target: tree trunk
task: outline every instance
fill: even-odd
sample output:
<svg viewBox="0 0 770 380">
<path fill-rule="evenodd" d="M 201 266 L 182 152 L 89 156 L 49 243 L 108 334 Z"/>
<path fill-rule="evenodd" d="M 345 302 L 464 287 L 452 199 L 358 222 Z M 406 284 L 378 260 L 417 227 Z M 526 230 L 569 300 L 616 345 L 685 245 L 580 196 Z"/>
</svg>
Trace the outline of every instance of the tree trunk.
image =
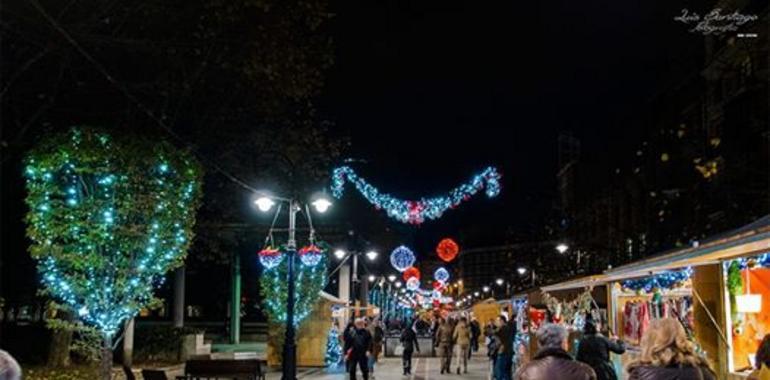
<svg viewBox="0 0 770 380">
<path fill-rule="evenodd" d="M 51 329 L 53 330 L 48 352 L 47 367 L 58 368 L 70 366 L 70 347 L 72 342 L 73 334 L 72 330 L 63 328 Z M 63 310 L 59 310 L 60 315 L 56 318 L 70 322 L 72 319 L 71 314 Z"/>
<path fill-rule="evenodd" d="M 113 359 L 112 340 L 111 336 L 105 334 L 103 337 L 103 341 L 100 370 L 100 374 L 101 380 L 111 380 Z"/>
</svg>

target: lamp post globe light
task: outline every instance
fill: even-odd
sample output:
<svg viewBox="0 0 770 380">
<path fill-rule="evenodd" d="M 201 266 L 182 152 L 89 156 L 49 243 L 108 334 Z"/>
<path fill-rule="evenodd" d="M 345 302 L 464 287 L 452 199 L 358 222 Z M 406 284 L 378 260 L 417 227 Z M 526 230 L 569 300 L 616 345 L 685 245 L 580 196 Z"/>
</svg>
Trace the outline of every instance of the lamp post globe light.
<svg viewBox="0 0 770 380">
<path fill-rule="evenodd" d="M 338 259 L 342 259 L 348 254 L 342 249 L 336 249 L 334 252 L 335 257 Z"/>
<path fill-rule="evenodd" d="M 366 253 L 367 258 L 371 261 L 373 261 L 377 258 L 378 254 L 376 251 L 372 250 L 371 250 Z"/>
<path fill-rule="evenodd" d="M 566 252 L 569 248 L 570 247 L 566 244 L 564 243 L 560 243 L 554 248 L 561 254 L 562 254 Z"/>
<path fill-rule="evenodd" d="M 302 203 L 297 199 L 272 196 L 268 193 L 264 193 L 253 201 L 260 212 L 268 212 L 279 202 L 288 204 L 289 228 L 288 226 L 287 253 L 287 294 L 285 339 L 282 362 L 282 380 L 296 380 L 296 334 L 294 322 L 294 308 L 296 293 L 295 262 L 297 245 L 296 240 L 296 214 L 304 209 Z M 318 213 L 325 213 L 332 205 L 331 201 L 322 194 L 315 194 L 310 203 Z M 306 214 L 310 217 L 309 207 L 305 204 Z M 276 214 L 280 213 L 280 206 Z"/>
<path fill-rule="evenodd" d="M 391 283 L 395 281 L 397 277 L 395 276 L 397 275 L 390 274 L 387 278 L 390 283 L 391 281 Z"/>
<path fill-rule="evenodd" d="M 499 279 L 495 279 L 497 280 L 495 281 L 498 286 L 502 286 L 504 284 L 504 280 L 501 278 L 497 278 Z"/>
</svg>

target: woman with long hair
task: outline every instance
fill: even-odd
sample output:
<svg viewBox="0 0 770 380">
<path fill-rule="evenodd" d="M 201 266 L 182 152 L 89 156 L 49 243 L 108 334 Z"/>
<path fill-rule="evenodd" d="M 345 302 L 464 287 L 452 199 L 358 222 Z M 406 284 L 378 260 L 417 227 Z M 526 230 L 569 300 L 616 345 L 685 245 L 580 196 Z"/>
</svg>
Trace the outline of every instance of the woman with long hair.
<svg viewBox="0 0 770 380">
<path fill-rule="evenodd" d="M 715 380 L 716 377 L 705 358 L 695 352 L 695 346 L 689 339 L 681 323 L 675 319 L 669 318 L 663 318 L 651 322 L 641 341 L 641 358 L 628 366 L 629 380 Z"/>
</svg>

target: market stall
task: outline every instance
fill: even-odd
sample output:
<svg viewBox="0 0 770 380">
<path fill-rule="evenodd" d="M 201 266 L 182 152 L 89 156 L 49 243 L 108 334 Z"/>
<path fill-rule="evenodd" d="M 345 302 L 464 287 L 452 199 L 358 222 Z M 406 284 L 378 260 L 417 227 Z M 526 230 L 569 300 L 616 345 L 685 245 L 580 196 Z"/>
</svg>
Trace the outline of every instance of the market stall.
<svg viewBox="0 0 770 380">
<path fill-rule="evenodd" d="M 606 280 L 613 283 L 610 294 L 610 323 L 612 331 L 630 344 L 629 354 L 623 356 L 623 367 L 637 357 L 635 347 L 648 322 L 654 318 L 671 317 L 678 319 L 692 337 L 700 352 L 705 355 L 720 379 L 742 377 L 741 370 L 751 364 L 748 359 L 756 348 L 756 337 L 764 331 L 768 306 L 761 296 L 770 283 L 763 267 L 758 267 L 758 260 L 748 266 L 750 256 L 758 257 L 770 251 L 770 217 L 765 217 L 741 228 L 718 235 L 699 242 L 693 242 L 690 246 L 663 253 L 644 260 L 619 267 L 605 272 Z M 749 284 L 752 294 L 758 293 L 760 297 L 742 297 L 741 302 L 754 302 L 754 310 L 759 309 L 765 313 L 741 313 L 737 311 L 737 296 L 741 295 L 736 284 Z M 742 323 L 736 326 L 731 317 L 739 318 Z M 736 304 L 734 309 L 731 298 Z"/>
<path fill-rule="evenodd" d="M 542 287 L 540 296 L 530 296 L 530 317 L 533 335 L 541 323 L 547 322 L 563 324 L 570 334 L 569 342 L 570 344 L 569 351 L 574 355 L 577 349 L 577 344 L 582 337 L 582 330 L 588 317 L 606 327 L 607 313 L 607 295 L 606 282 L 603 275 L 594 275 L 574 279 Z M 531 352 L 537 352 L 536 341 L 533 336 L 530 345 Z"/>
</svg>

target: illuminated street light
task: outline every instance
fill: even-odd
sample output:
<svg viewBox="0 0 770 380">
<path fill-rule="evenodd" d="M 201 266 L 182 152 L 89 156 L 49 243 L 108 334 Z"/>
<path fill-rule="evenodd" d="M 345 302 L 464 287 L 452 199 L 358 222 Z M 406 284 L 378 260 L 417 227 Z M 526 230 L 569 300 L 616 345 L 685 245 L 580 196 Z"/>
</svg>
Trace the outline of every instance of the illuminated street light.
<svg viewBox="0 0 770 380">
<path fill-rule="evenodd" d="M 480 293 L 477 291 L 472 294 L 476 297 L 479 297 Z"/>
<path fill-rule="evenodd" d="M 523 267 L 519 267 L 517 270 L 519 274 L 520 275 L 524 275 L 525 273 L 526 275 L 527 269 Z"/>
<path fill-rule="evenodd" d="M 495 281 L 498 286 L 502 286 L 504 284 L 504 280 L 501 278 L 497 278 L 499 279 L 495 279 L 497 280 Z"/>
<path fill-rule="evenodd" d="M 395 285 L 396 288 L 400 288 L 402 286 L 402 282 L 400 281 L 396 281 L 394 285 Z"/>
<path fill-rule="evenodd" d="M 482 290 L 484 291 L 482 292 L 486 292 L 485 293 L 490 291 L 490 290 L 489 286 L 484 286 Z"/>
<path fill-rule="evenodd" d="M 367 258 L 371 261 L 373 261 L 377 258 L 378 254 L 376 251 L 372 250 L 371 250 L 366 253 Z"/>
<path fill-rule="evenodd" d="M 389 274 L 387 278 L 389 282 L 392 282 L 396 280 L 396 276 L 392 274 L 390 276 Z"/>
<path fill-rule="evenodd" d="M 368 278 L 369 282 L 374 282 L 376 280 L 376 276 L 372 275 L 371 274 Z"/>
<path fill-rule="evenodd" d="M 341 259 L 345 257 L 347 253 L 342 249 L 339 249 L 335 250 L 334 254 L 337 259 Z"/>
<path fill-rule="evenodd" d="M 560 253 L 562 254 L 566 252 L 569 248 L 568 245 L 564 244 L 565 243 L 561 243 L 556 246 L 556 250 Z"/>
<path fill-rule="evenodd" d="M 256 200 L 254 202 L 260 211 L 264 212 L 268 212 L 275 204 L 275 202 L 270 198 L 265 196 L 261 196 L 263 197 L 260 197 Z"/>
<path fill-rule="evenodd" d="M 315 200 L 311 203 L 313 205 L 317 212 L 321 213 L 325 213 L 332 205 L 332 203 L 329 199 L 324 196 L 320 196 Z"/>
</svg>

